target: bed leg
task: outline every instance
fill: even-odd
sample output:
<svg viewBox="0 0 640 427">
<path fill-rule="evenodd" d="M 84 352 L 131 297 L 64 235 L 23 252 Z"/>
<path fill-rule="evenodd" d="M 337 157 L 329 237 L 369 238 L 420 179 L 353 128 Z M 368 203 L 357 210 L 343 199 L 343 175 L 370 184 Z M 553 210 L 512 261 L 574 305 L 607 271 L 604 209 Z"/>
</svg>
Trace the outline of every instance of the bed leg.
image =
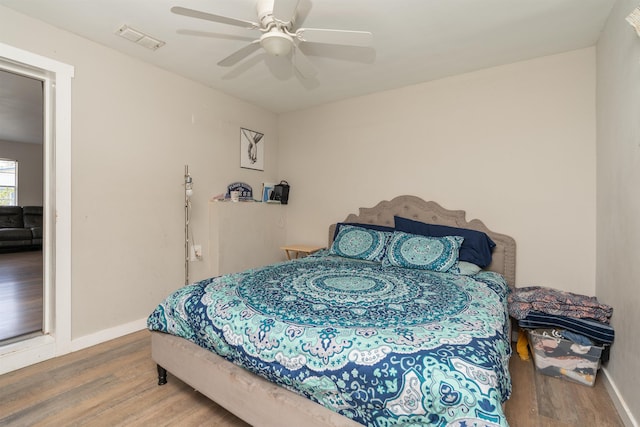
<svg viewBox="0 0 640 427">
<path fill-rule="evenodd" d="M 165 369 L 159 365 L 157 365 L 158 379 L 158 385 L 163 385 L 167 383 L 167 373 L 166 369 Z"/>
</svg>

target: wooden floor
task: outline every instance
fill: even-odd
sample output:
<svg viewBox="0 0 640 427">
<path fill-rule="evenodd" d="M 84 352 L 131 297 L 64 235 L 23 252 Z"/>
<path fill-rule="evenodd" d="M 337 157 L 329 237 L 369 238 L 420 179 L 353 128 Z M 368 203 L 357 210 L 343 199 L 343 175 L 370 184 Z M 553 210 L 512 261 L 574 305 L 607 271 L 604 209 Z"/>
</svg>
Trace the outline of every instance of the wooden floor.
<svg viewBox="0 0 640 427">
<path fill-rule="evenodd" d="M 0 426 L 199 426 L 246 427 L 246 424 L 169 374 L 167 385 L 158 386 L 155 366 L 150 356 L 150 333 L 145 330 L 87 349 L 0 376 Z M 507 404 L 507 416 L 511 427 L 580 426 L 623 426 L 599 377 L 592 388 L 537 374 L 531 362 L 524 362 L 514 353 L 510 366 L 513 379 L 513 396 Z"/>
<path fill-rule="evenodd" d="M 6 253 L 0 253 L 0 342 L 10 339 L 42 330 L 43 308 L 43 263 L 41 250 L 34 250 Z"/>
</svg>

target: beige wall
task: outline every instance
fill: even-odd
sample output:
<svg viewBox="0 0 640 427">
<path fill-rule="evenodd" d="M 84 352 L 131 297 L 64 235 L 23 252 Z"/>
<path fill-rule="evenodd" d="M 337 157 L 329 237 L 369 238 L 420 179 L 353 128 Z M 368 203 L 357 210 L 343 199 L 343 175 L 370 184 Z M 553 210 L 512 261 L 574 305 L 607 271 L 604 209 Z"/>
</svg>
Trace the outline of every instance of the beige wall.
<svg viewBox="0 0 640 427">
<path fill-rule="evenodd" d="M 24 206 L 41 206 L 43 202 L 43 147 L 39 144 L 31 144 L 0 140 L 0 158 L 18 160 L 18 204 Z"/>
<path fill-rule="evenodd" d="M 195 239 L 207 251 L 208 221 L 208 198 L 223 191 L 230 182 L 245 181 L 259 190 L 262 182 L 276 180 L 278 140 L 275 115 L 256 107 L 65 32 L 0 7 L 0 42 L 75 66 L 75 77 L 72 83 L 72 333 L 74 339 L 145 318 L 167 293 L 184 284 L 184 210 L 183 185 L 184 165 L 189 163 L 194 182 L 192 225 Z M 240 168 L 240 126 L 266 133 L 265 172 L 259 172 Z M 203 261 L 192 264 L 192 280 L 205 277 L 209 269 Z"/>
<path fill-rule="evenodd" d="M 614 306 L 612 322 L 616 332 L 616 339 L 611 351 L 611 359 L 607 366 L 607 371 L 614 381 L 637 425 L 640 418 L 640 346 L 637 328 L 640 322 L 640 196 L 640 41 L 632 27 L 624 19 L 638 4 L 637 0 L 619 0 L 614 7 L 597 46 L 597 112 L 598 116 L 597 175 L 597 257 L 596 287 L 598 298 Z"/>
<path fill-rule="evenodd" d="M 304 243 L 324 243 L 328 223 L 342 220 L 349 213 L 399 195 L 410 194 L 438 202 L 446 208 L 466 210 L 468 219 L 480 218 L 493 230 L 511 235 L 516 239 L 518 247 L 517 282 L 519 286 L 542 285 L 593 295 L 595 286 L 595 48 L 586 49 L 494 68 L 282 115 L 279 120 L 281 174 L 292 185 L 288 215 L 288 241 Z"/>
</svg>

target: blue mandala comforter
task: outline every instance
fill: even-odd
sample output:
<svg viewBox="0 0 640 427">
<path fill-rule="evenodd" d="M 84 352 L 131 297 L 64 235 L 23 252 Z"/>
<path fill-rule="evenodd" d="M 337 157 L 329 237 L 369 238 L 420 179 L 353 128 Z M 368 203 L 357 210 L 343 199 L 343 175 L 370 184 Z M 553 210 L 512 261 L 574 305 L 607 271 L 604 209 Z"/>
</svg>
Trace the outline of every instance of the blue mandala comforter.
<svg viewBox="0 0 640 427">
<path fill-rule="evenodd" d="M 488 272 L 467 276 L 396 267 L 324 254 L 201 281 L 178 290 L 158 306 L 148 319 L 149 329 L 177 335 L 198 344 L 259 375 L 298 393 L 364 425 L 373 426 L 508 426 L 500 405 L 509 397 L 511 389 L 508 365 L 511 349 L 507 335 L 507 285 L 500 275 Z"/>
</svg>

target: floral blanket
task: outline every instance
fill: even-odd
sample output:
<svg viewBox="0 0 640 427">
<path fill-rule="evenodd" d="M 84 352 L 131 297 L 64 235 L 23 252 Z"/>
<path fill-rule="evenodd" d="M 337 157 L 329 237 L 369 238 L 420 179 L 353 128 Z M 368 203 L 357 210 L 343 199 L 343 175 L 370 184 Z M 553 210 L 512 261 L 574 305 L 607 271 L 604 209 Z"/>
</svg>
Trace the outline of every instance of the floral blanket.
<svg viewBox="0 0 640 427">
<path fill-rule="evenodd" d="M 466 276 L 389 266 L 323 254 L 239 273 L 205 280 L 178 290 L 158 306 L 148 319 L 149 329 L 183 337 L 273 382 L 277 383 L 362 424 L 369 426 L 508 426 L 500 405 L 510 396 L 511 386 L 508 365 L 511 349 L 507 334 L 507 286 L 502 276 L 489 272 Z"/>
<path fill-rule="evenodd" d="M 584 319 L 594 319 L 605 324 L 609 324 L 613 312 L 613 308 L 609 306 L 598 302 L 597 298 L 540 286 L 532 286 L 528 287 L 517 288 L 508 298 L 508 304 L 510 315 L 519 320 L 526 318 L 530 312 L 539 312 L 559 316 Z"/>
</svg>

